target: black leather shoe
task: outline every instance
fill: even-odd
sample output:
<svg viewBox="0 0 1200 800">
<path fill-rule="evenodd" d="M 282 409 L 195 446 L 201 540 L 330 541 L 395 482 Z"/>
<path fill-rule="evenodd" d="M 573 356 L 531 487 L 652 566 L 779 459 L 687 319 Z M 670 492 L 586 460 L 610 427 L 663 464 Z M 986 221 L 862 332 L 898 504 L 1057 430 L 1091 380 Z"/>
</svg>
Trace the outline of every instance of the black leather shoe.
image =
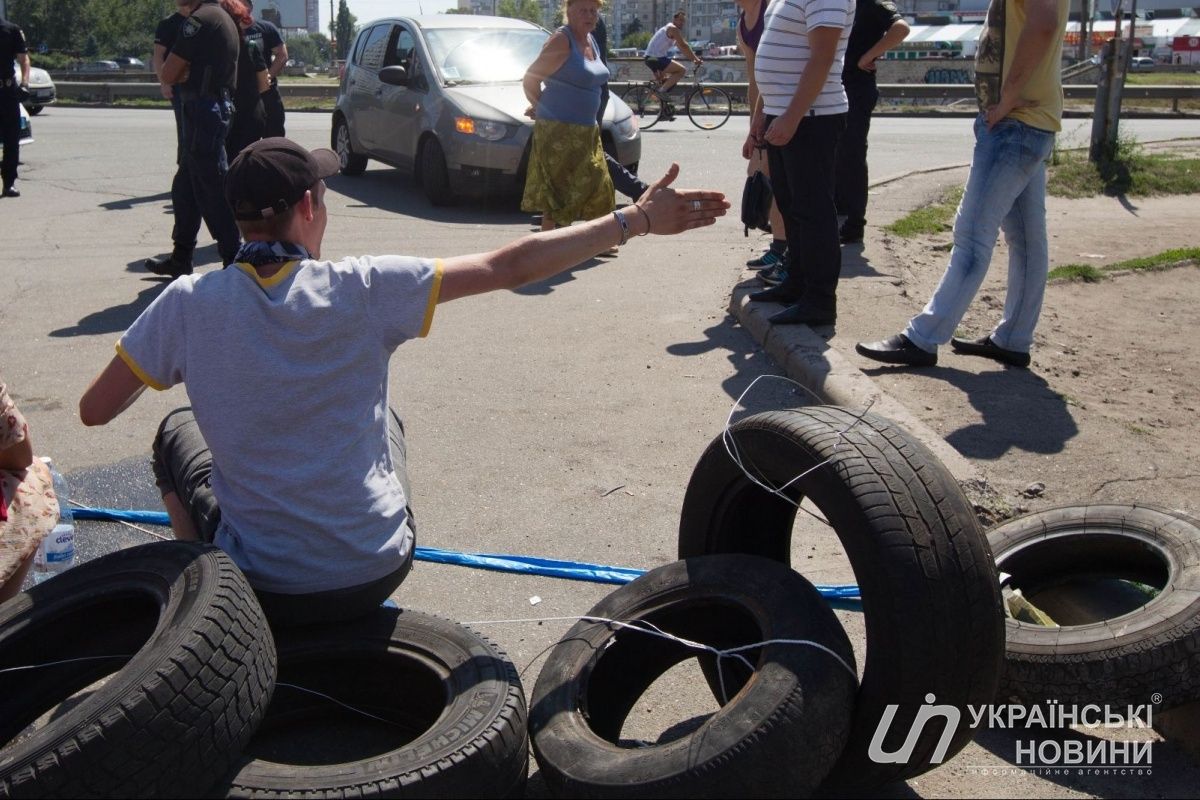
<svg viewBox="0 0 1200 800">
<path fill-rule="evenodd" d="M 15 183 L 3 186 L 2 195 L 5 197 L 16 198 L 21 196 L 20 191 L 16 188 Z"/>
<path fill-rule="evenodd" d="M 1005 349 L 995 344 L 991 339 L 990 334 L 981 338 L 973 340 L 963 339 L 955 337 L 951 339 L 951 347 L 956 353 L 986 357 L 1013 366 L 1021 368 L 1027 368 L 1031 362 L 1030 353 Z"/>
<path fill-rule="evenodd" d="M 147 271 L 157 275 L 168 276 L 173 278 L 183 275 L 189 275 L 193 273 L 193 265 L 190 258 L 185 260 L 174 253 L 169 256 L 162 258 L 149 258 L 145 260 L 144 265 Z"/>
<path fill-rule="evenodd" d="M 779 286 L 774 286 L 769 288 L 750 293 L 748 297 L 751 302 L 771 302 L 785 304 L 789 304 L 796 303 L 799 299 L 799 295 L 790 290 L 786 290 Z"/>
<path fill-rule="evenodd" d="M 863 242 L 865 232 L 861 229 L 849 229 L 844 227 L 839 230 L 839 240 L 841 244 L 858 244 Z"/>
<path fill-rule="evenodd" d="M 932 353 L 917 346 L 903 334 L 898 334 L 884 340 L 871 343 L 857 343 L 855 349 L 860 355 L 879 362 L 912 366 L 932 366 L 937 364 L 937 352 Z"/>
<path fill-rule="evenodd" d="M 811 326 L 833 325 L 836 321 L 836 312 L 824 311 L 808 308 L 801 304 L 795 304 L 775 314 L 768 319 L 771 324 L 805 324 Z"/>
</svg>

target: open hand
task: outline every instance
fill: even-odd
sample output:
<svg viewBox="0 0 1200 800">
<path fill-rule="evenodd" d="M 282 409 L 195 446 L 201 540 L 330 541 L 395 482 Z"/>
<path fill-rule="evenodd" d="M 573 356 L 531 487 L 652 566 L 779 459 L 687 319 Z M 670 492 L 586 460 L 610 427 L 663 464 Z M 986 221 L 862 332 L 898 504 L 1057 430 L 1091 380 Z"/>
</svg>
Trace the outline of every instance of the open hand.
<svg viewBox="0 0 1200 800">
<path fill-rule="evenodd" d="M 673 189 L 671 185 L 680 173 L 678 164 L 672 163 L 666 174 L 652 185 L 637 202 L 649 221 L 649 232 L 656 234 L 674 234 L 686 230 L 714 224 L 717 217 L 725 215 L 730 203 L 720 191 Z"/>
</svg>

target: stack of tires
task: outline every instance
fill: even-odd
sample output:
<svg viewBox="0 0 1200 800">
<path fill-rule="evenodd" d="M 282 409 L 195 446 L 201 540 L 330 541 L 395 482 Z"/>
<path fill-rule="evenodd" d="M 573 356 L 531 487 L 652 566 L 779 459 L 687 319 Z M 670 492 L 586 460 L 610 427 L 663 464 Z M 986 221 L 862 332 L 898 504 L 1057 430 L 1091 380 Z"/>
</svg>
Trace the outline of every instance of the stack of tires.
<svg viewBox="0 0 1200 800">
<path fill-rule="evenodd" d="M 926 721 L 931 704 L 968 718 L 967 708 L 992 702 L 1004 661 L 1004 617 L 992 555 L 968 501 L 944 466 L 906 432 L 882 418 L 831 406 L 752 415 L 731 426 L 700 458 L 685 495 L 679 538 L 680 561 L 653 571 L 604 599 L 551 653 L 534 689 L 530 712 L 532 743 L 543 776 L 556 795 L 598 797 L 799 797 L 811 794 L 860 796 L 882 785 L 921 774 L 956 754 L 973 736 L 969 726 Z M 848 639 L 825 599 L 789 565 L 794 518 L 803 499 L 814 505 L 840 540 L 859 584 L 867 636 L 866 660 L 859 675 Z M 634 749 L 619 746 L 619 731 L 641 693 L 666 669 L 696 655 L 696 645 L 709 649 L 698 658 L 720 710 L 684 738 Z M 687 641 L 627 631 L 631 623 Z M 745 660 L 715 655 L 736 650 Z"/>
<path fill-rule="evenodd" d="M 357 621 L 272 632 L 244 576 L 220 549 L 183 543 L 156 543 L 117 552 L 67 571 L 0 606 L 0 797 L 386 797 L 508 797 L 522 794 L 529 766 L 525 702 L 517 673 L 503 653 L 464 626 L 417 612 L 385 608 Z"/>
</svg>

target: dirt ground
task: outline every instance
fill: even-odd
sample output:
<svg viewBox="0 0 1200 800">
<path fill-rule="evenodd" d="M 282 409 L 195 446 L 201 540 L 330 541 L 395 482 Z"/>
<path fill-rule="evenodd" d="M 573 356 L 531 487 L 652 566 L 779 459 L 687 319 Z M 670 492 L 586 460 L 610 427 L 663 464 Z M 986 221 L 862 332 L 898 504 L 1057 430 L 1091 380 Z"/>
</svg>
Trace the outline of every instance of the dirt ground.
<svg viewBox="0 0 1200 800">
<path fill-rule="evenodd" d="M 838 326 L 831 343 L 978 466 L 999 494 L 1001 514 L 1075 503 L 1147 503 L 1200 515 L 1200 467 L 1194 462 L 1200 435 L 1200 352 L 1190 334 L 1200 323 L 1200 270 L 1195 266 L 1142 274 L 1122 273 L 1100 283 L 1056 282 L 1048 286 L 1029 371 L 1007 368 L 988 360 L 957 355 L 942 347 L 938 367 L 905 370 L 880 365 L 854 354 L 854 342 L 880 339 L 901 329 L 929 298 L 948 262 L 950 233 L 906 240 L 884 232 L 881 227 L 966 180 L 966 168 L 907 178 L 872 190 L 868 233 L 864 245 L 845 248 Z M 1047 199 L 1051 267 L 1072 263 L 1106 264 L 1197 244 L 1196 196 L 1156 198 L 1097 197 L 1079 200 Z M 959 329 L 971 335 L 984 335 L 999 319 L 1005 298 L 1007 251 L 1001 237 L 990 273 Z M 1195 142 L 1180 146 L 1194 152 L 1200 148 Z"/>
</svg>

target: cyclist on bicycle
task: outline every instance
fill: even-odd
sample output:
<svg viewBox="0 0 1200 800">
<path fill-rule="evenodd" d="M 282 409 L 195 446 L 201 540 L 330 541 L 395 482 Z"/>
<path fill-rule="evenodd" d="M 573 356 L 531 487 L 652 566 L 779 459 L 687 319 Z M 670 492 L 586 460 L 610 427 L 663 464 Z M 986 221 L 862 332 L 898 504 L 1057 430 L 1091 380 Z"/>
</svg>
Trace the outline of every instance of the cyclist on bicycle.
<svg viewBox="0 0 1200 800">
<path fill-rule="evenodd" d="M 644 62 L 652 71 L 659 82 L 665 108 L 665 116 L 669 118 L 674 116 L 674 109 L 666 98 L 666 93 L 686 74 L 686 68 L 678 62 L 671 59 L 668 55 L 673 43 L 698 67 L 703 61 L 693 52 L 682 32 L 686 16 L 681 8 L 674 15 L 671 22 L 665 25 L 656 32 L 649 41 L 645 53 Z"/>
</svg>

